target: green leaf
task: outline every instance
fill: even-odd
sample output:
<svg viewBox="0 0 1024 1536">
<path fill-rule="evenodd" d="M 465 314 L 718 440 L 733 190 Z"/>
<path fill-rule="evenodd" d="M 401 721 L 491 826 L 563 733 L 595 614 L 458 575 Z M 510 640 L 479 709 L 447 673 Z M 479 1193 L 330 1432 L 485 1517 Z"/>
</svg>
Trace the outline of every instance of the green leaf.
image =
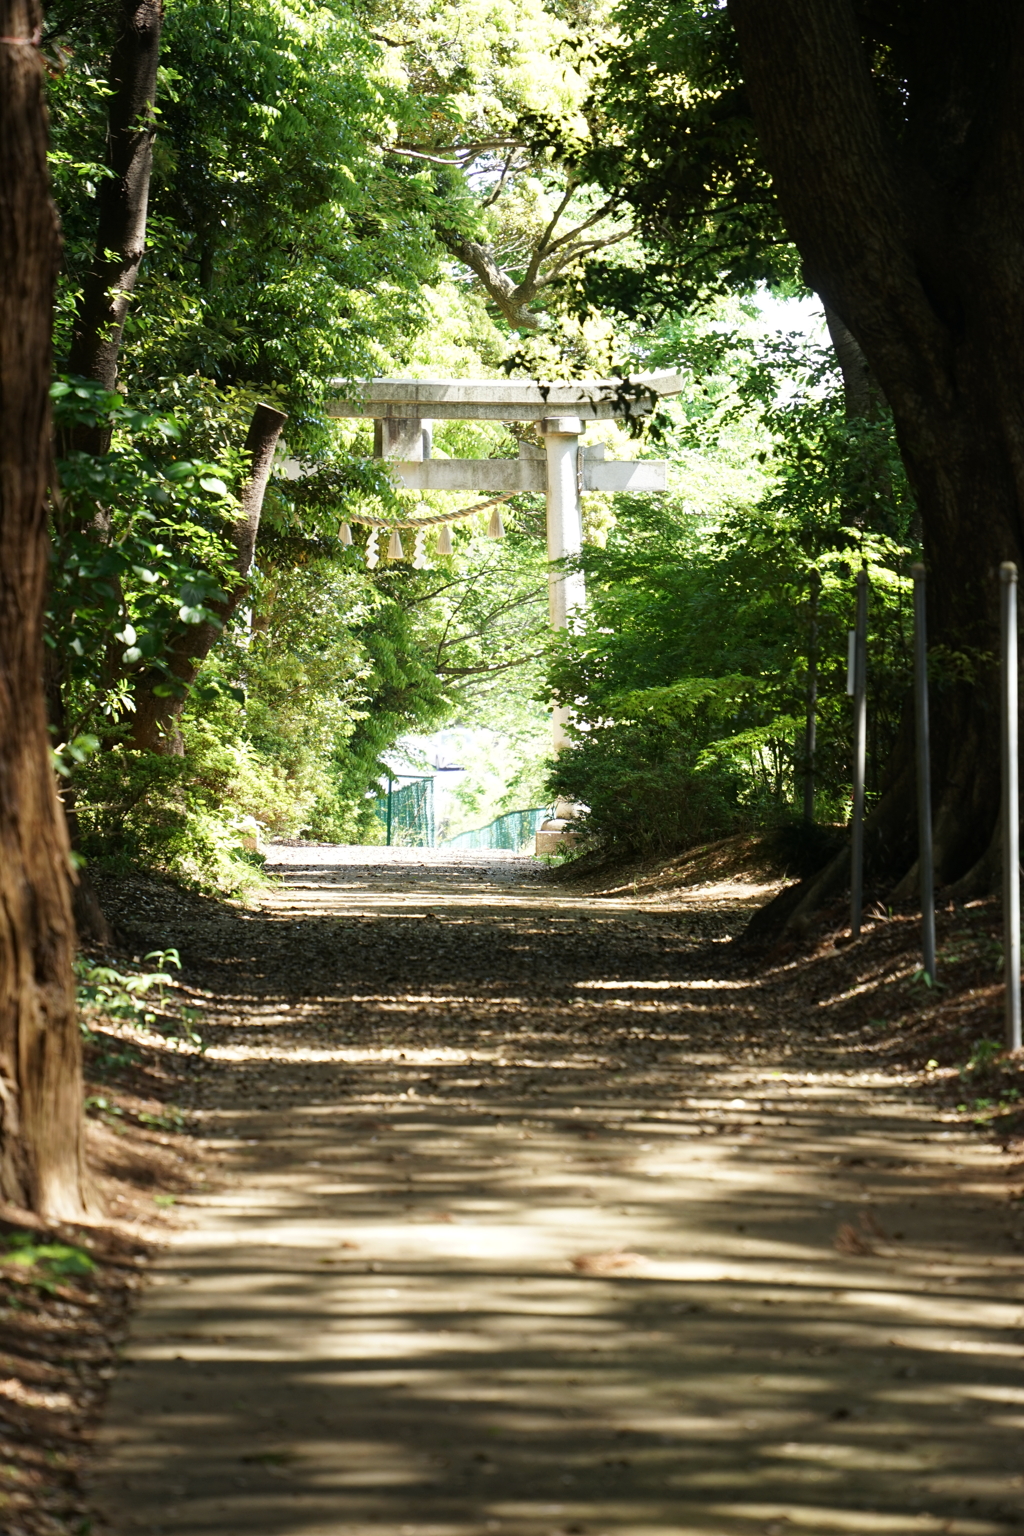
<svg viewBox="0 0 1024 1536">
<path fill-rule="evenodd" d="M 173 463 L 165 468 L 163 472 L 166 479 L 176 483 L 194 478 L 197 467 L 193 461 L 187 460 L 181 460 Z"/>
</svg>

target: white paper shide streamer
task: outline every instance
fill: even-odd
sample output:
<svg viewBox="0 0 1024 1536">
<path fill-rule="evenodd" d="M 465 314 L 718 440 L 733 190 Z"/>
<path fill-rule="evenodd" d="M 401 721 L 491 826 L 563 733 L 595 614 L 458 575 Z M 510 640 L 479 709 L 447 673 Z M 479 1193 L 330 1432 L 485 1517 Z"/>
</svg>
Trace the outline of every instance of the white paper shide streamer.
<svg viewBox="0 0 1024 1536">
<path fill-rule="evenodd" d="M 412 564 L 413 568 L 421 570 L 427 568 L 426 543 L 426 528 L 420 528 L 416 530 Z"/>
</svg>

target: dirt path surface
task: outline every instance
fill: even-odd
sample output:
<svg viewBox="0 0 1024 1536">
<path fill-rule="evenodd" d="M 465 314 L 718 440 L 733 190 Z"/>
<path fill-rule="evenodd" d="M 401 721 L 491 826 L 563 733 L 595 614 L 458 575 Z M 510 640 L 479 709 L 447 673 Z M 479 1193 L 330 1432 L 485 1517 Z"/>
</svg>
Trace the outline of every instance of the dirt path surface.
<svg viewBox="0 0 1024 1536">
<path fill-rule="evenodd" d="M 191 1110 L 224 1163 L 216 1187 L 187 1201 L 182 1228 L 155 1267 L 113 1388 L 94 1502 L 113 1531 L 202 1536 L 562 1536 L 748 1536 L 752 1533 L 996 1536 L 1024 1525 L 1024 1286 L 1006 1203 L 1005 1159 L 827 1032 L 791 1028 L 784 996 L 744 969 L 724 942 L 757 892 L 707 893 L 666 906 L 580 896 L 546 884 L 521 857 L 277 849 L 284 887 L 257 910 L 229 912 L 175 932 L 189 977 L 208 994 L 207 1059 Z M 168 941 L 169 913 L 140 910 L 133 931 Z"/>
</svg>

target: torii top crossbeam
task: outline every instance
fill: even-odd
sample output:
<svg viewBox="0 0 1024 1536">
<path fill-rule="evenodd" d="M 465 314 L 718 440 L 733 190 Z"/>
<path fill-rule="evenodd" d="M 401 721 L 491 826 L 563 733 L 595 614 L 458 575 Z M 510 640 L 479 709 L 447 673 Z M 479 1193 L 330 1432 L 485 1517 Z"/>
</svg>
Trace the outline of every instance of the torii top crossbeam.
<svg viewBox="0 0 1024 1536">
<path fill-rule="evenodd" d="M 354 387 L 341 380 L 332 381 L 338 389 L 349 389 L 353 392 L 328 404 L 330 416 L 439 420 L 446 419 L 512 421 L 535 421 L 558 417 L 575 417 L 583 421 L 619 419 L 650 414 L 660 397 L 680 393 L 686 381 L 680 374 L 665 372 L 577 382 L 552 382 L 528 380 L 461 380 L 382 378 L 358 382 Z"/>
</svg>

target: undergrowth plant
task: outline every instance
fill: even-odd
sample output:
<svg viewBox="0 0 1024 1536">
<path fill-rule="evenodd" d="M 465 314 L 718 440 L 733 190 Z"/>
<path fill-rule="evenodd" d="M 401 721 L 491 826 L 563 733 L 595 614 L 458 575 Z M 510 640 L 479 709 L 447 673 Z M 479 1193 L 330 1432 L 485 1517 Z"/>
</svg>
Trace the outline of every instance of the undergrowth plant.
<svg viewBox="0 0 1024 1536">
<path fill-rule="evenodd" d="M 38 1235 L 25 1231 L 15 1231 L 0 1238 L 0 1270 L 6 1272 L 7 1278 L 52 1296 L 64 1282 L 90 1276 L 96 1269 L 95 1261 L 82 1249 L 70 1244 L 46 1240 L 40 1241 Z"/>
<path fill-rule="evenodd" d="M 166 990 L 173 980 L 168 966 L 181 970 L 179 954 L 175 947 L 150 952 L 143 959 L 157 963 L 154 971 L 119 971 L 110 966 L 98 965 L 82 954 L 75 960 L 76 990 L 83 1038 L 98 1049 L 98 1060 L 101 1070 L 114 1070 L 133 1064 L 137 1057 L 130 1044 L 112 1050 L 109 1033 L 101 1028 L 105 1021 L 124 1022 L 139 1028 L 164 1035 L 171 1033 L 203 1055 L 206 1047 L 196 1027 L 200 1011 L 186 1005 L 175 1005 L 168 999 Z M 94 1100 L 96 1106 L 107 1110 L 105 1101 Z M 159 1020 L 165 1021 L 166 1029 L 158 1029 Z"/>
</svg>

